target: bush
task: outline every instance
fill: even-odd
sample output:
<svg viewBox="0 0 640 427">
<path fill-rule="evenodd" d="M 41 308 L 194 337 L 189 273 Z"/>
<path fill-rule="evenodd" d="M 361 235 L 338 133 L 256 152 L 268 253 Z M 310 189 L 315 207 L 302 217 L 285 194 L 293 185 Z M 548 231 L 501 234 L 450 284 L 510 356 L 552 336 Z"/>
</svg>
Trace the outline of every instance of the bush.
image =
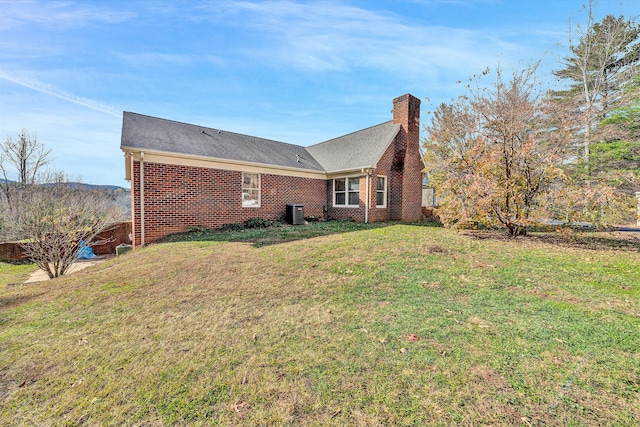
<svg viewBox="0 0 640 427">
<path fill-rule="evenodd" d="M 240 231 L 244 229 L 245 227 L 243 224 L 235 222 L 236 223 L 231 223 L 225 224 L 219 229 L 222 231 Z"/>
<path fill-rule="evenodd" d="M 202 226 L 193 226 L 187 228 L 187 233 L 200 234 L 202 234 L 207 232 L 210 230 L 206 227 Z"/>
<path fill-rule="evenodd" d="M 260 228 L 266 228 L 280 226 L 281 224 L 280 222 L 266 219 L 257 217 L 251 218 L 245 221 L 244 224 L 245 228 L 249 229 Z"/>
<path fill-rule="evenodd" d="M 222 231 L 240 231 L 248 229 L 256 229 L 265 228 L 278 227 L 282 225 L 282 221 L 272 220 L 266 219 L 258 217 L 253 217 L 255 218 L 250 218 L 243 223 L 231 223 L 225 224 L 219 229 Z"/>
</svg>

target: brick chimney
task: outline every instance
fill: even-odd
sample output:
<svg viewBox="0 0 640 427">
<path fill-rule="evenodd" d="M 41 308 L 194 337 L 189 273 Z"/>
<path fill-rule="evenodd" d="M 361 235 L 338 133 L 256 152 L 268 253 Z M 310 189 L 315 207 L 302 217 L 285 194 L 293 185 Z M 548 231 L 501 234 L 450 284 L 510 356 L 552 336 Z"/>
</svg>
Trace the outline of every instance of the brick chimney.
<svg viewBox="0 0 640 427">
<path fill-rule="evenodd" d="M 396 191 L 400 189 L 401 197 L 401 203 L 396 212 L 392 212 L 393 218 L 405 221 L 419 221 L 422 217 L 422 172 L 423 166 L 419 150 L 420 138 L 420 100 L 408 93 L 393 100 L 393 123 L 402 125 L 396 140 L 395 155 L 393 164 L 394 178 Z"/>
<path fill-rule="evenodd" d="M 398 97 L 393 100 L 393 123 L 400 123 L 405 132 L 415 138 L 416 145 L 419 143 L 420 109 L 421 101 L 417 98 L 410 94 L 405 94 L 405 95 Z"/>
</svg>

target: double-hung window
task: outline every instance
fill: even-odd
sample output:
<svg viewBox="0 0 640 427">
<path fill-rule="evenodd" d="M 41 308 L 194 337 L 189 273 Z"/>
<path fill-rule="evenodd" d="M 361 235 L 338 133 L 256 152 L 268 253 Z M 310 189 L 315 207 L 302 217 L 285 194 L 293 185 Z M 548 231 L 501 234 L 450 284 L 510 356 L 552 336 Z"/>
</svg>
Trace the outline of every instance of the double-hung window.
<svg viewBox="0 0 640 427">
<path fill-rule="evenodd" d="M 255 173 L 242 173 L 242 207 L 260 207 L 260 175 Z"/>
<path fill-rule="evenodd" d="M 376 191 L 376 207 L 381 208 L 386 207 L 387 201 L 387 176 L 377 176 Z"/>
<path fill-rule="evenodd" d="M 347 177 L 345 178 L 338 178 L 334 179 L 334 206 L 347 207 L 355 207 L 359 206 L 359 201 L 360 177 Z"/>
</svg>

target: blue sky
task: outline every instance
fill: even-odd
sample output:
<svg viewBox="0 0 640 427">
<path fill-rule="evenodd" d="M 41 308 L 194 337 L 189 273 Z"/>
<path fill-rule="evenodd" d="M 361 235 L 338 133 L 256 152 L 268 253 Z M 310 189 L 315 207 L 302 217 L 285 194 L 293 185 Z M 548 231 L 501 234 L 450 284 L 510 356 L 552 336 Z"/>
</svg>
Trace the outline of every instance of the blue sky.
<svg viewBox="0 0 640 427">
<path fill-rule="evenodd" d="M 340 1 L 43 1 L 0 0 L 0 138 L 4 139 L 26 128 L 53 151 L 55 168 L 89 183 L 128 186 L 124 178 L 124 159 L 119 147 L 123 110 L 283 141 L 306 146 L 389 120 L 392 99 L 408 92 L 422 99 L 422 123 L 427 124 L 429 107 L 463 93 L 457 82 L 499 63 L 507 70 L 542 58 L 540 79 L 545 80 L 567 51 L 569 20 L 578 25 L 587 19 L 580 0 L 468 0 Z M 597 20 L 609 14 L 637 17 L 640 13 L 639 0 L 601 0 L 594 9 Z"/>
</svg>

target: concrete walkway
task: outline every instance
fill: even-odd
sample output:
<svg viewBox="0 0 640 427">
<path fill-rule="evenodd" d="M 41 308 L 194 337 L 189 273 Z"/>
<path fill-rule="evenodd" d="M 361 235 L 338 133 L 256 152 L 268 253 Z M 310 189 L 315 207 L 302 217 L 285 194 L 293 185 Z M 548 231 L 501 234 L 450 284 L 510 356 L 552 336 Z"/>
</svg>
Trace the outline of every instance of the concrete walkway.
<svg viewBox="0 0 640 427">
<path fill-rule="evenodd" d="M 91 266 L 96 265 L 105 261 L 112 256 L 98 256 L 98 257 L 91 259 L 78 260 L 74 261 L 65 275 L 72 274 L 76 272 L 84 269 Z M 45 281 L 50 280 L 47 274 L 41 269 L 37 269 L 37 270 L 30 275 L 30 277 L 23 283 L 29 283 Z"/>
</svg>

